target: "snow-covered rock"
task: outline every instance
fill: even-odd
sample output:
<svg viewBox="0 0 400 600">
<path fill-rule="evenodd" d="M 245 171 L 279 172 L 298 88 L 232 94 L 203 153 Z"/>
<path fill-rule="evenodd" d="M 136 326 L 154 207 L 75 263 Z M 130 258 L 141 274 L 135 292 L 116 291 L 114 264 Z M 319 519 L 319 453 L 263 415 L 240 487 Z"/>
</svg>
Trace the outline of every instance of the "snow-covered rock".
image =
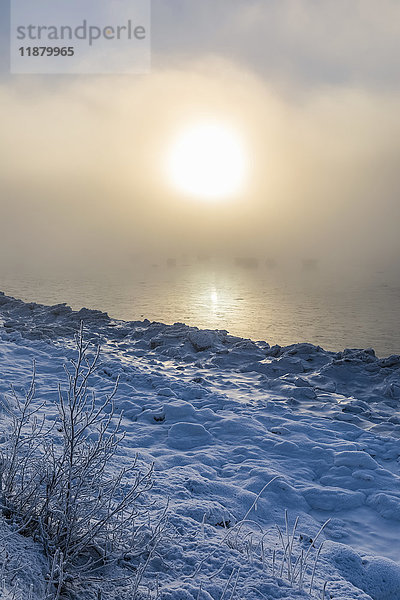
<svg viewBox="0 0 400 600">
<path fill-rule="evenodd" d="M 131 323 L 113 320 L 100 311 L 73 311 L 65 305 L 50 307 L 25 303 L 0 294 L 0 400 L 4 400 L 12 382 L 17 391 L 29 386 L 34 358 L 37 366 L 37 402 L 46 401 L 46 417 L 51 422 L 56 416 L 57 382 L 65 377 L 63 363 L 74 355 L 72 338 L 83 319 L 87 339 L 102 345 L 99 367 L 90 384 L 109 392 L 120 377 L 115 407 L 122 410 L 125 435 L 117 460 L 128 467 L 135 455 L 155 466 L 155 484 L 150 496 L 156 510 L 163 508 L 169 499 L 169 531 L 149 566 L 143 583 L 153 588 L 158 577 L 161 600 L 220 600 L 231 577 L 225 596 L 230 599 L 236 577 L 238 582 L 233 600 L 260 600 L 308 598 L 307 593 L 279 577 L 280 562 L 273 566 L 272 551 L 280 561 L 280 543 L 275 524 L 285 531 L 285 508 L 288 512 L 289 531 L 299 515 L 298 531 L 294 543 L 297 554 L 313 548 L 316 532 L 330 518 L 317 543 L 324 542 L 316 572 L 314 597 L 320 597 L 326 580 L 326 597 L 338 600 L 400 600 L 400 420 L 400 356 L 378 359 L 372 350 L 347 350 L 335 353 L 307 344 L 270 348 L 267 343 L 240 339 L 222 331 L 203 331 L 179 323 L 169 326 L 145 320 Z M 34 583 L 33 600 L 43 600 L 44 564 L 39 546 L 20 536 L 7 543 L 10 551 L 23 559 L 21 572 L 14 577 L 24 599 L 28 597 L 30 583 Z M 111 600 L 131 599 L 126 587 L 110 583 L 104 596 Z M 234 538 L 235 526 L 247 513 L 248 528 Z M 7 427 L 7 415 L 0 407 L 1 431 Z M 88 590 L 77 591 L 76 599 L 92 598 Z M 263 565 L 258 548 L 262 536 L 265 552 Z M 310 584 L 310 569 L 304 579 Z"/>
</svg>

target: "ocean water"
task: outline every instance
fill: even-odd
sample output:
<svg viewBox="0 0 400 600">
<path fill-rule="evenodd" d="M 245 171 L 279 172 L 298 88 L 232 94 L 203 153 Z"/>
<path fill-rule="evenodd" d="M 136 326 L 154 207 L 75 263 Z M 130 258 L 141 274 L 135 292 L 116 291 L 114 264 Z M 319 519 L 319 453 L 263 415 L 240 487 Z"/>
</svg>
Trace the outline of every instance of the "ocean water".
<svg viewBox="0 0 400 600">
<path fill-rule="evenodd" d="M 300 342 L 308 342 L 336 351 L 346 348 L 374 348 L 378 355 L 400 354 L 400 276 L 384 271 L 354 270 L 345 274 L 339 270 L 303 269 L 300 265 L 296 268 L 280 269 L 269 268 L 263 264 L 255 268 L 243 268 L 228 264 L 195 261 L 170 267 L 165 260 L 145 266 L 116 268 L 77 273 L 27 273 L 22 270 L 0 271 L 0 290 L 8 295 L 45 304 L 67 303 L 75 309 L 85 307 L 106 311 L 111 317 L 127 320 L 149 319 L 166 323 L 182 322 L 202 328 L 224 329 L 235 335 L 282 345 Z"/>
</svg>

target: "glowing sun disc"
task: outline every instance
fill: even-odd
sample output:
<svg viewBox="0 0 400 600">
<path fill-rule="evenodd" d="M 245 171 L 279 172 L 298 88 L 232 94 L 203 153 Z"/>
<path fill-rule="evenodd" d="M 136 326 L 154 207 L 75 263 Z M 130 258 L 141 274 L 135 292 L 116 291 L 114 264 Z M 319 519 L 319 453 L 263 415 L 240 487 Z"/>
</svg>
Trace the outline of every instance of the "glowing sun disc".
<svg viewBox="0 0 400 600">
<path fill-rule="evenodd" d="M 240 193 L 244 185 L 247 171 L 246 153 L 240 136 L 231 128 L 219 123 L 198 123 L 183 130 L 173 142 L 168 154 L 167 165 L 168 176 L 173 186 L 182 193 L 207 200 L 217 200 L 231 197 Z"/>
</svg>

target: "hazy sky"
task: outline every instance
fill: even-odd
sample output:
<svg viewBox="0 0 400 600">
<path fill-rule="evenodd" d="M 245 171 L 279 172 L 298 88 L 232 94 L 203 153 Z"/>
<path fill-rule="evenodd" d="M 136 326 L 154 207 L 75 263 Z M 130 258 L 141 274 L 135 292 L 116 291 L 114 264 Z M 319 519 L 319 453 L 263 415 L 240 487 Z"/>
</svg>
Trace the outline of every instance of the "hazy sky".
<svg viewBox="0 0 400 600">
<path fill-rule="evenodd" d="M 152 48 L 154 69 L 147 76 L 75 77 L 9 76 L 7 67 L 8 17 L 5 1 L 0 5 L 1 67 L 0 99 L 2 142 L 0 150 L 0 251 L 3 262 L 45 261 L 49 256 L 66 259 L 84 251 L 87 257 L 112 255 L 117 259 L 143 248 L 153 251 L 176 244 L 196 248 L 209 244 L 231 250 L 317 254 L 342 259 L 349 255 L 359 259 L 393 262 L 400 256 L 398 225 L 400 217 L 400 105 L 399 100 L 400 2 L 392 0 L 153 0 Z M 162 169 L 171 139 L 182 127 L 206 116 L 228 122 L 238 130 L 248 151 L 251 169 L 246 193 L 234 202 L 212 207 L 180 197 L 168 185 Z"/>
<path fill-rule="evenodd" d="M 354 85 L 371 88 L 399 90 L 400 70 L 398 58 L 400 42 L 400 3 L 395 0 L 289 0 L 152 0 L 153 61 L 155 67 L 166 67 L 210 55 L 217 55 L 245 66 L 266 79 L 283 80 L 304 86 L 337 85 Z M 2 0 L 0 7 L 0 30 L 3 47 L 1 52 L 3 72 L 7 70 L 6 60 L 8 37 L 9 2 Z"/>
</svg>

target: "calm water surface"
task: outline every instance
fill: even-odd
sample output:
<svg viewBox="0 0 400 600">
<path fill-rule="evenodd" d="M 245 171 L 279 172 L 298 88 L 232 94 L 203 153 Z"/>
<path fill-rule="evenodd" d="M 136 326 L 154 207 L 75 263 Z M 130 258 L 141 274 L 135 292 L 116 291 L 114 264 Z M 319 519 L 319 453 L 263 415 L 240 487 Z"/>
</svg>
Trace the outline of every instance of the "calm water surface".
<svg viewBox="0 0 400 600">
<path fill-rule="evenodd" d="M 37 275 L 20 272 L 0 272 L 0 289 L 7 294 L 29 301 L 50 304 L 65 302 L 75 309 L 85 307 L 103 310 L 113 317 L 126 320 L 149 319 L 166 323 L 183 322 L 203 328 L 225 329 L 235 335 L 284 345 L 305 341 L 320 345 L 327 349 L 340 350 L 346 347 L 374 348 L 379 356 L 400 353 L 400 278 L 386 272 L 362 273 L 355 271 L 345 276 L 340 272 L 303 271 L 299 269 L 274 270 L 263 267 L 248 269 L 209 263 L 195 263 L 186 266 L 170 267 L 161 264 L 140 268 L 111 269 L 103 273 L 88 273 L 84 276 Z"/>
</svg>

